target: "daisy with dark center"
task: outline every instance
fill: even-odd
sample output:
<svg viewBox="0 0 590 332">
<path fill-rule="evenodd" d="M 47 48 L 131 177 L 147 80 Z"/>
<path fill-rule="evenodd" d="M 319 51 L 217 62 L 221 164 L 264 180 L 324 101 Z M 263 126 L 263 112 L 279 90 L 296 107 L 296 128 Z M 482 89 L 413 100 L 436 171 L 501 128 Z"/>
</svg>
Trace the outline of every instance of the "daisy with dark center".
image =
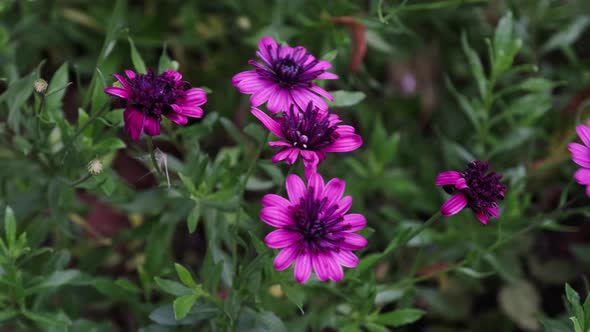
<svg viewBox="0 0 590 332">
<path fill-rule="evenodd" d="M 345 182 L 335 178 L 324 184 L 324 180 L 319 174 L 315 173 L 309 179 L 307 187 L 297 175 L 292 174 L 287 177 L 286 184 L 288 199 L 274 194 L 264 195 L 262 202 L 263 207 L 259 217 L 266 223 L 278 229 L 268 234 L 264 239 L 267 246 L 277 249 L 281 249 L 274 261 L 274 267 L 280 271 L 286 269 L 294 263 L 294 277 L 297 282 L 304 283 L 308 280 L 313 270 L 321 281 L 331 280 L 336 281 L 343 279 L 342 266 L 350 268 L 356 267 L 358 259 L 352 251 L 359 250 L 367 246 L 367 239 L 355 233 L 366 226 L 366 219 L 361 214 L 346 214 L 352 205 L 352 198 L 348 196 L 342 197 L 345 189 Z"/>
<path fill-rule="evenodd" d="M 575 174 L 574 177 L 579 184 L 586 186 L 586 195 L 590 197 L 590 119 L 587 125 L 579 125 L 576 127 L 576 131 L 583 143 L 583 145 L 578 143 L 569 143 L 568 148 L 572 155 L 572 160 L 581 167 Z"/>
<path fill-rule="evenodd" d="M 147 135 L 156 136 L 160 134 L 160 122 L 163 115 L 180 126 L 188 123 L 187 117 L 199 118 L 203 116 L 203 111 L 201 107 L 207 100 L 205 91 L 199 88 L 191 88 L 190 83 L 182 80 L 182 75 L 176 71 L 168 70 L 158 75 L 151 70 L 146 74 L 138 74 L 130 70 L 125 70 L 126 77 L 113 73 L 122 87 L 111 87 L 104 89 L 105 93 L 128 100 L 124 114 L 125 128 L 133 140 L 138 140 L 144 130 Z"/>
<path fill-rule="evenodd" d="M 454 215 L 466 207 L 472 208 L 476 216 L 485 225 L 490 217 L 498 218 L 499 212 L 498 201 L 503 199 L 506 191 L 506 186 L 500 182 L 502 176 L 492 171 L 488 172 L 489 167 L 489 163 L 480 161 L 473 161 L 467 165 L 467 167 L 463 172 L 451 171 L 442 172 L 437 177 L 435 184 L 439 186 L 443 186 L 446 191 L 453 195 L 445 202 L 441 208 L 441 213 L 446 216 Z"/>
<path fill-rule="evenodd" d="M 339 124 L 341 121 L 337 115 L 322 111 L 310 102 L 303 111 L 293 104 L 280 118 L 272 118 L 262 111 L 256 108 L 252 108 L 251 113 L 260 120 L 265 127 L 282 140 L 269 142 L 269 146 L 281 148 L 271 159 L 275 163 L 283 160 L 290 165 L 294 164 L 300 154 L 304 162 L 306 178 L 316 171 L 318 164 L 325 159 L 327 152 L 349 152 L 358 149 L 362 144 L 362 138 L 355 133 L 355 129 L 351 126 Z"/>
<path fill-rule="evenodd" d="M 252 106 L 257 107 L 268 101 L 267 107 L 270 112 L 275 113 L 288 110 L 293 103 L 304 109 L 311 101 L 322 110 L 327 110 L 327 105 L 323 98 L 333 101 L 332 96 L 326 91 L 311 82 L 317 79 L 338 79 L 337 75 L 325 71 L 333 66 L 327 61 L 317 59 L 301 46 L 293 47 L 278 45 L 271 37 L 262 37 L 259 42 L 259 49 L 256 53 L 260 63 L 250 59 L 249 64 L 253 66 L 254 70 L 241 72 L 232 78 L 232 84 L 245 94 L 251 94 L 250 102 Z"/>
</svg>

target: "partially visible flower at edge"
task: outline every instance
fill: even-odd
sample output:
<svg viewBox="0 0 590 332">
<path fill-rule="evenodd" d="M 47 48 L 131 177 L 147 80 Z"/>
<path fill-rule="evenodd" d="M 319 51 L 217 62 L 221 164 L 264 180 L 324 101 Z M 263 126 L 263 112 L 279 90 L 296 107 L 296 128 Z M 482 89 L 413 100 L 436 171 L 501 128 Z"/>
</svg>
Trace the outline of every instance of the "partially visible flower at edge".
<svg viewBox="0 0 590 332">
<path fill-rule="evenodd" d="M 292 104 L 298 105 L 303 110 L 310 101 L 322 110 L 327 110 L 328 106 L 322 98 L 323 97 L 333 102 L 333 98 L 328 92 L 311 82 L 317 79 L 337 79 L 338 75 L 325 71 L 332 67 L 330 62 L 317 59 L 302 46 L 292 47 L 277 44 L 271 37 L 262 37 L 258 45 L 259 49 L 256 53 L 260 63 L 250 59 L 249 63 L 256 69 L 236 74 L 232 79 L 232 84 L 238 88 L 241 93 L 251 94 L 250 102 L 252 106 L 257 107 L 266 102 L 268 110 L 272 113 L 288 110 Z"/>
<path fill-rule="evenodd" d="M 581 125 L 576 126 L 576 131 L 579 137 L 582 141 L 584 145 L 573 142 L 568 145 L 568 150 L 571 152 L 572 160 L 578 165 L 582 167 L 578 170 L 577 170 L 574 176 L 575 179 L 578 184 L 586 186 L 586 195 L 590 198 L 590 119 L 587 125 L 579 124 Z"/>
<path fill-rule="evenodd" d="M 291 105 L 290 109 L 279 118 L 273 118 L 257 108 L 252 108 L 251 113 L 260 120 L 265 127 L 282 140 L 269 142 L 269 146 L 281 148 L 271 159 L 275 163 L 283 160 L 290 165 L 295 163 L 300 153 L 305 167 L 306 178 L 317 171 L 318 164 L 324 160 L 327 152 L 349 152 L 358 149 L 363 143 L 361 136 L 355 133 L 354 127 L 346 125 L 340 125 L 341 121 L 337 115 L 321 111 L 310 102 L 304 110 L 299 109 L 296 105 Z"/>
<path fill-rule="evenodd" d="M 138 140 L 144 130 L 147 135 L 156 136 L 160 134 L 160 122 L 163 115 L 175 123 L 182 126 L 188 123 L 187 117 L 199 118 L 203 116 L 203 111 L 201 107 L 207 100 L 205 90 L 198 88 L 191 88 L 190 83 L 181 80 L 183 75 L 170 69 L 158 75 L 151 70 L 146 74 L 138 74 L 130 70 L 125 70 L 126 78 L 117 74 L 112 74 L 123 87 L 112 86 L 104 89 L 105 93 L 128 100 L 124 113 L 125 129 L 134 140 Z"/>
<path fill-rule="evenodd" d="M 286 269 L 294 263 L 294 277 L 297 282 L 304 283 L 308 280 L 313 270 L 321 281 L 331 280 L 336 281 L 343 279 L 342 266 L 352 268 L 357 266 L 359 259 L 352 251 L 360 250 L 367 245 L 367 239 L 355 233 L 366 226 L 366 219 L 360 214 L 346 214 L 352 205 L 352 198 L 348 196 L 342 197 L 345 189 L 345 181 L 335 178 L 325 184 L 323 178 L 315 172 L 310 178 L 306 187 L 301 178 L 293 174 L 289 175 L 286 180 L 287 199 L 281 196 L 273 194 L 268 194 L 263 197 L 260 218 L 269 225 L 278 228 L 267 235 L 264 240 L 269 248 L 281 249 L 274 261 L 274 267 L 280 271 Z"/>
<path fill-rule="evenodd" d="M 460 212 L 463 208 L 467 207 L 472 209 L 478 219 L 485 225 L 490 217 L 498 218 L 499 214 L 499 208 L 497 202 L 505 197 L 506 186 L 500 182 L 502 176 L 492 171 L 488 173 L 489 163 L 480 161 L 471 161 L 463 172 L 451 171 L 441 172 L 436 179 L 435 184 L 439 186 L 444 186 L 445 190 L 453 195 L 441 206 L 441 213 L 445 216 L 450 216 Z"/>
</svg>

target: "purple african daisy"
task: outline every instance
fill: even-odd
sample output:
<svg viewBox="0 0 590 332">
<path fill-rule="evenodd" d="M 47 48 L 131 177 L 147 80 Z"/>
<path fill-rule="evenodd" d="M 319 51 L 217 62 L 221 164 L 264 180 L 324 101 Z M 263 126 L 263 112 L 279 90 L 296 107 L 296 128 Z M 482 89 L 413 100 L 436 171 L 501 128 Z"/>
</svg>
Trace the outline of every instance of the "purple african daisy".
<svg viewBox="0 0 590 332">
<path fill-rule="evenodd" d="M 317 59 L 301 46 L 293 47 L 278 45 L 271 37 L 264 37 L 260 39 L 256 54 L 261 63 L 250 59 L 249 63 L 256 69 L 239 73 L 232 78 L 232 84 L 245 94 L 251 94 L 250 102 L 252 106 L 257 107 L 268 101 L 267 108 L 272 113 L 288 110 L 293 103 L 304 109 L 309 102 L 313 101 L 316 106 L 323 110 L 327 110 L 327 105 L 321 96 L 333 102 L 333 97 L 325 90 L 311 82 L 316 79 L 338 79 L 337 75 L 325 71 L 332 67 L 330 62 Z"/>
<path fill-rule="evenodd" d="M 577 170 L 574 176 L 578 183 L 586 186 L 586 195 L 590 197 L 590 119 L 588 125 L 578 125 L 576 128 L 576 132 L 584 144 L 584 145 L 577 143 L 569 143 L 568 148 L 572 155 L 572 160 L 582 168 Z"/>
<path fill-rule="evenodd" d="M 321 111 L 310 102 L 305 110 L 299 109 L 296 105 L 292 105 L 280 118 L 272 118 L 262 111 L 253 107 L 251 111 L 253 115 L 259 119 L 265 127 L 283 140 L 270 142 L 269 146 L 282 148 L 271 158 L 274 163 L 284 160 L 289 165 L 293 165 L 301 153 L 305 169 L 306 178 L 316 171 L 318 164 L 325 159 L 327 152 L 347 152 L 354 151 L 363 144 L 362 137 L 356 134 L 354 127 L 346 125 L 340 125 L 341 121 L 337 115 Z"/>
<path fill-rule="evenodd" d="M 316 173 L 309 178 L 307 189 L 301 178 L 296 175 L 292 174 L 287 177 L 286 184 L 288 199 L 274 194 L 268 194 L 263 197 L 260 218 L 269 225 L 278 228 L 267 235 L 264 240 L 270 248 L 281 249 L 274 261 L 274 267 L 279 271 L 287 269 L 294 261 L 294 275 L 296 282 L 305 283 L 310 276 L 313 268 L 318 278 L 322 281 L 330 280 L 337 281 L 343 278 L 342 266 L 352 268 L 357 266 L 358 258 L 352 251 L 359 250 L 367 246 L 367 239 L 355 233 L 365 227 L 367 220 L 360 214 L 346 214 L 352 205 L 352 198 L 348 196 L 342 197 L 345 189 L 345 181 L 335 178 L 324 184 L 324 179 Z"/>
<path fill-rule="evenodd" d="M 110 87 L 103 89 L 105 93 L 128 100 L 127 106 L 124 112 L 125 130 L 129 133 L 133 140 L 138 140 L 143 130 L 149 136 L 156 136 L 160 134 L 160 123 L 162 115 L 179 125 L 185 125 L 188 121 L 187 117 L 199 118 L 203 116 L 203 111 L 201 107 L 207 100 L 205 90 L 198 88 L 191 88 L 190 83 L 181 80 L 183 75 L 170 69 L 156 76 L 151 68 L 147 74 L 138 74 L 130 70 L 125 70 L 126 78 L 117 74 L 113 74 L 123 87 Z"/>
<path fill-rule="evenodd" d="M 487 223 L 489 217 L 498 217 L 499 213 L 498 201 L 503 199 L 506 191 L 506 186 L 500 182 L 502 176 L 492 171 L 488 172 L 489 166 L 489 162 L 475 161 L 471 161 L 463 172 L 451 171 L 441 172 L 436 179 L 435 184 L 439 186 L 443 186 L 446 192 L 453 194 L 441 207 L 441 211 L 444 216 L 450 216 L 456 214 L 464 208 L 468 207 L 472 209 L 477 217 L 483 224 Z"/>
</svg>

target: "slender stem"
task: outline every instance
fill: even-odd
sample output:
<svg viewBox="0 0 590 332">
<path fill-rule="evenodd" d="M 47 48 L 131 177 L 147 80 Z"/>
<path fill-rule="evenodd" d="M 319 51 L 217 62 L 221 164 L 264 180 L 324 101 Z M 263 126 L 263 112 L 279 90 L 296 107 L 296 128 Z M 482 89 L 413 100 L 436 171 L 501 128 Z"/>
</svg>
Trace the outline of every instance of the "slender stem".
<svg viewBox="0 0 590 332">
<path fill-rule="evenodd" d="M 110 102 L 107 101 L 103 106 L 88 119 L 76 132 L 62 150 L 65 158 L 65 154 L 69 148 L 73 145 L 77 138 L 82 134 L 84 130 L 88 128 L 90 124 L 108 110 L 108 105 L 109 107 Z"/>
<path fill-rule="evenodd" d="M 427 221 L 423 223 L 406 237 L 407 238 L 403 240 L 398 244 L 397 248 L 398 247 L 404 246 L 417 236 L 422 233 L 425 229 L 429 228 L 432 224 L 441 218 L 442 214 L 439 210 L 434 215 L 430 217 Z"/>
<path fill-rule="evenodd" d="M 162 178 L 163 176 L 162 172 L 159 167 L 155 154 L 155 150 L 152 137 L 150 136 L 148 136 L 148 144 L 150 152 L 150 155 L 152 163 L 155 168 L 159 178 Z"/>
<path fill-rule="evenodd" d="M 92 174 L 89 173 L 87 174 L 81 178 L 73 182 L 68 182 L 67 184 L 73 187 L 74 187 L 86 181 L 92 177 Z"/>
</svg>

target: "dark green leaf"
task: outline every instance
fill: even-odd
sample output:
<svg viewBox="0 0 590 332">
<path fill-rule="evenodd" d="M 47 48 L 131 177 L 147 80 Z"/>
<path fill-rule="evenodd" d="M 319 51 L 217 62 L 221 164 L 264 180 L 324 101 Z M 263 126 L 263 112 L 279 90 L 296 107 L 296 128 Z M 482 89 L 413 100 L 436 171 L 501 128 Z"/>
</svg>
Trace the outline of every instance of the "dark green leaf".
<svg viewBox="0 0 590 332">
<path fill-rule="evenodd" d="M 407 308 L 409 309 L 400 309 L 384 314 L 380 314 L 376 317 L 375 322 L 396 327 L 404 325 L 410 324 L 420 319 L 425 313 L 423 310 L 415 309 Z"/>
<path fill-rule="evenodd" d="M 157 285 L 164 291 L 170 294 L 177 296 L 182 296 L 193 293 L 191 289 L 175 281 L 164 279 L 158 278 L 160 277 L 154 277 L 154 279 Z"/>
</svg>

